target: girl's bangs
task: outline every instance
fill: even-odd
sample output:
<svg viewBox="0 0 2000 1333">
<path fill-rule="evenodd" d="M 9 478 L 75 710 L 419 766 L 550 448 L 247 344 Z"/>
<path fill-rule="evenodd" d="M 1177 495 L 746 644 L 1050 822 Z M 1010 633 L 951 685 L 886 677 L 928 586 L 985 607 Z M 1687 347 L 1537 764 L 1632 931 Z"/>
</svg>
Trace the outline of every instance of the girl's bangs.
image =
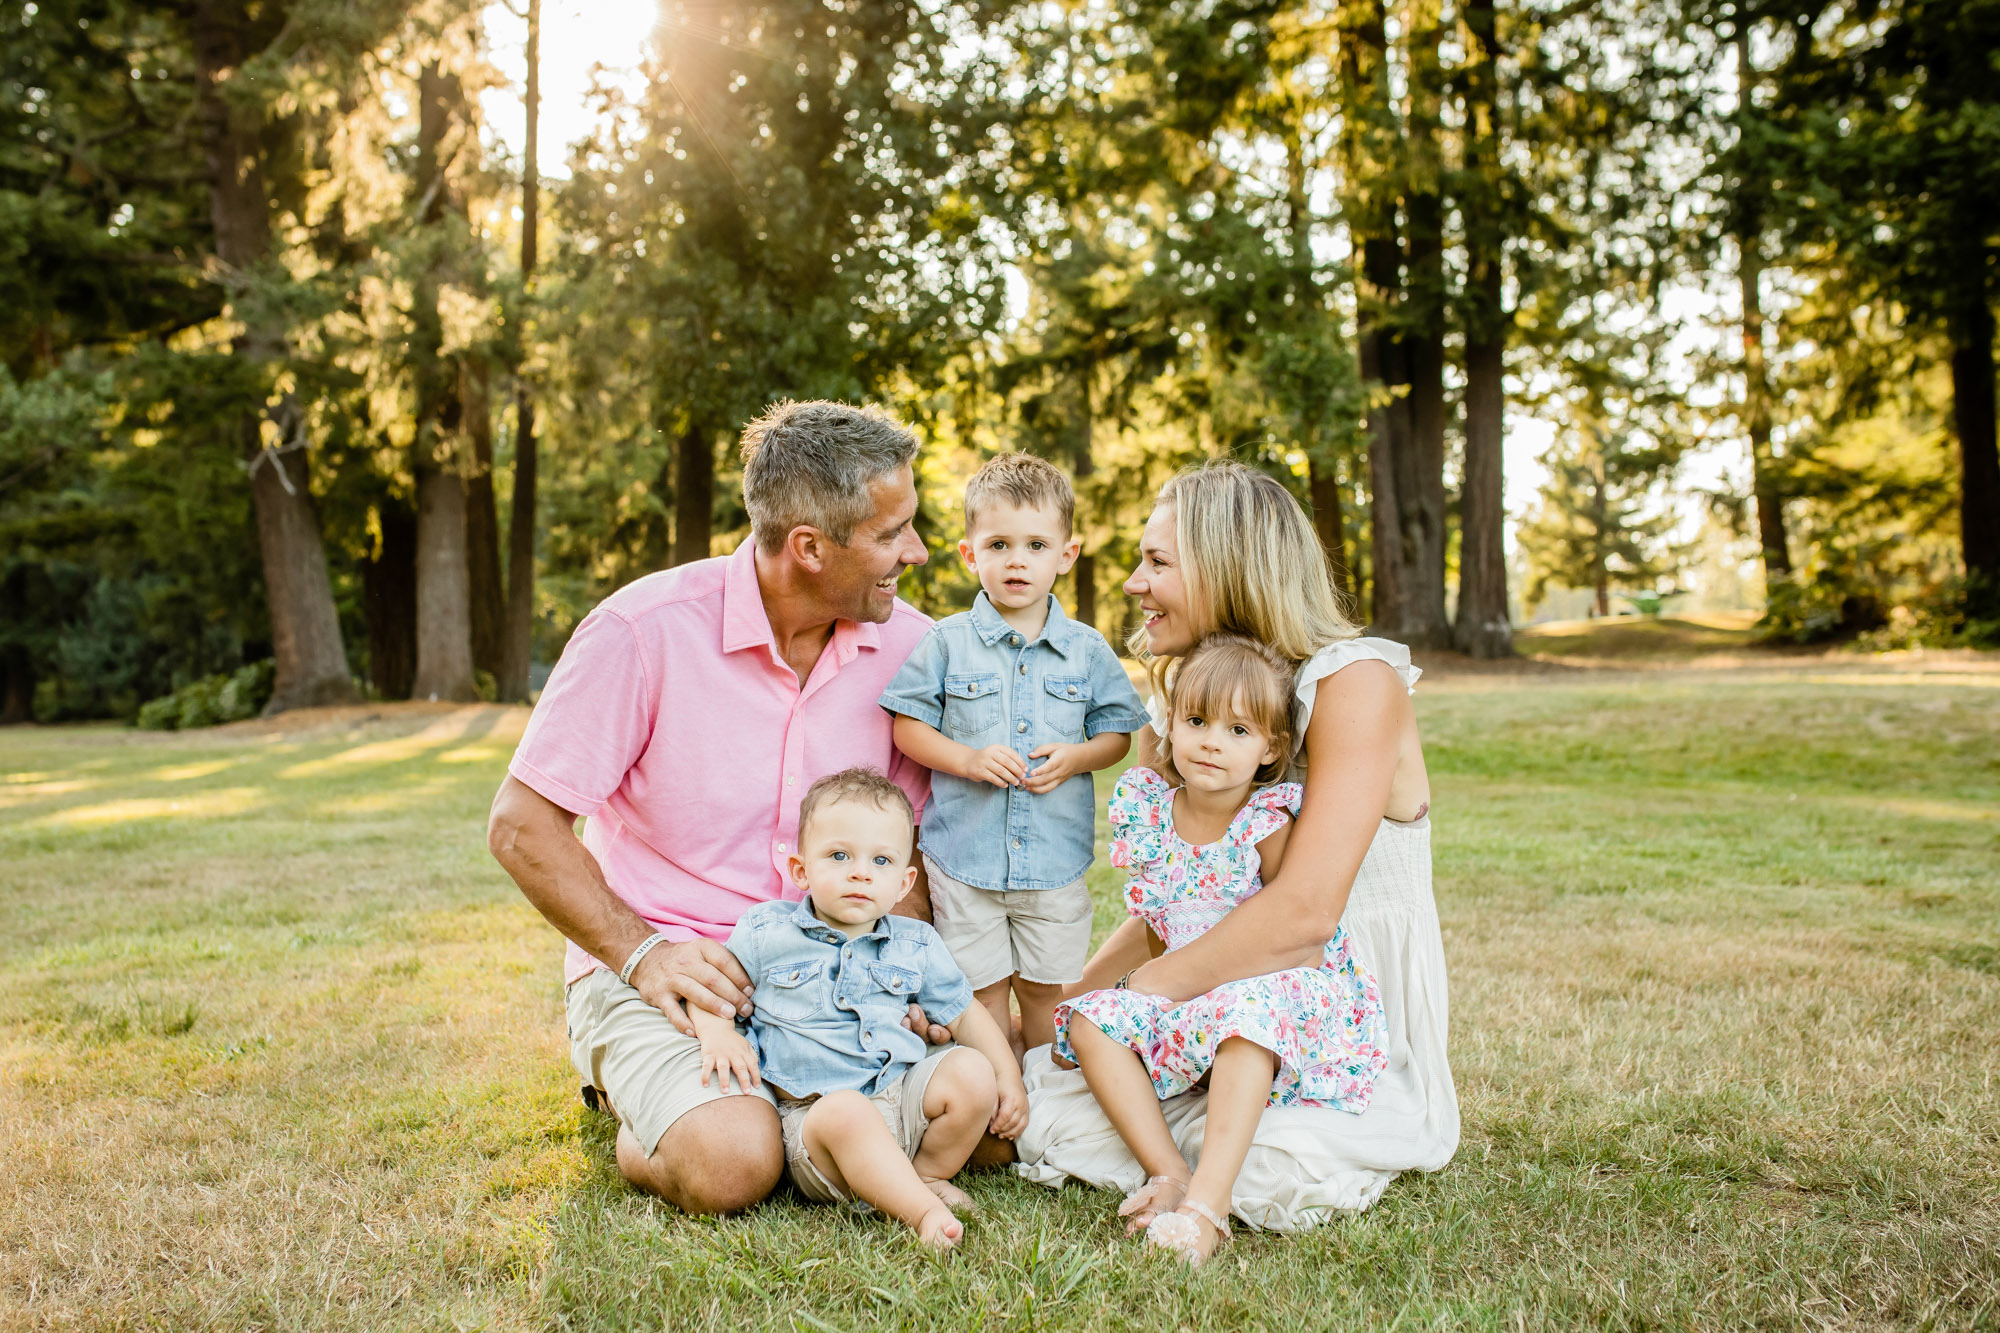
<svg viewBox="0 0 2000 1333">
<path fill-rule="evenodd" d="M 1287 682 L 1275 676 L 1269 665 L 1253 654 L 1228 646 L 1209 646 L 1192 652 L 1178 667 L 1171 692 L 1175 716 L 1199 715 L 1207 718 L 1238 714 L 1274 739 L 1290 736 Z"/>
</svg>

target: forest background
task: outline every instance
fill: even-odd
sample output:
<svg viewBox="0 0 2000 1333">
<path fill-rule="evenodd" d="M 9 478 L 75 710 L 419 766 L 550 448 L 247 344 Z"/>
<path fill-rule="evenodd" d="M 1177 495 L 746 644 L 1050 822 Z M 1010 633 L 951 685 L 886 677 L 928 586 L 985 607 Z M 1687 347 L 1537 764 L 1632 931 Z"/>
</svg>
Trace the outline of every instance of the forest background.
<svg viewBox="0 0 2000 1333">
<path fill-rule="evenodd" d="M 1189 461 L 1230 455 L 1272 472 L 1306 503 L 1360 619 L 1416 646 L 1501 657 L 1520 618 L 1547 606 L 1653 610 L 1676 593 L 1758 608 L 1767 638 L 1890 646 L 2000 642 L 2000 456 L 1995 442 L 1994 303 L 2000 276 L 2000 3 L 1675 0 L 1582 4 L 1496 0 L 628 3 L 651 42 L 589 98 L 586 129 L 545 172 L 535 153 L 541 0 L 35 0 L 0 11 L 0 659 L 6 720 L 129 717 L 163 727 L 351 698 L 523 699 L 594 601 L 647 571 L 729 550 L 746 533 L 733 443 L 742 423 L 779 397 L 880 402 L 920 430 L 921 530 L 937 559 L 906 577 L 904 595 L 933 612 L 966 605 L 974 584 L 951 556 L 963 477 L 998 449 L 1049 455 L 1076 477 L 1084 554 L 1060 593 L 1116 641 L 1128 610 L 1117 590 L 1157 484 Z M 1503 472 L 1508 432 L 1545 438 L 1539 494 L 1509 514 Z M 526 83 L 507 98 L 499 48 L 526 28 Z"/>
</svg>

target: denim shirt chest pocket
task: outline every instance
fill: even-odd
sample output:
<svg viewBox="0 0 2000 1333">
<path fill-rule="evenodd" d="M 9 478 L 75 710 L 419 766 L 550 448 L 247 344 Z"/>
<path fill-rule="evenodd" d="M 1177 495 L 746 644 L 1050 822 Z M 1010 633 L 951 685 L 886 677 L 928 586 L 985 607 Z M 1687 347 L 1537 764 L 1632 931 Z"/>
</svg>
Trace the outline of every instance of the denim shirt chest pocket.
<svg viewBox="0 0 2000 1333">
<path fill-rule="evenodd" d="M 999 673 L 951 674 L 944 679 L 944 695 L 941 730 L 951 739 L 964 743 L 982 740 L 999 726 L 1003 716 L 1002 686 Z"/>
<path fill-rule="evenodd" d="M 1043 677 L 1042 721 L 1047 733 L 1065 742 L 1083 741 L 1087 717 L 1092 699 L 1091 682 L 1089 676 L 1049 674 Z"/>
<path fill-rule="evenodd" d="M 755 993 L 756 1010 L 775 1020 L 797 1023 L 811 1019 L 825 1007 L 821 980 L 825 969 L 824 960 L 783 962 L 767 969 Z"/>
</svg>

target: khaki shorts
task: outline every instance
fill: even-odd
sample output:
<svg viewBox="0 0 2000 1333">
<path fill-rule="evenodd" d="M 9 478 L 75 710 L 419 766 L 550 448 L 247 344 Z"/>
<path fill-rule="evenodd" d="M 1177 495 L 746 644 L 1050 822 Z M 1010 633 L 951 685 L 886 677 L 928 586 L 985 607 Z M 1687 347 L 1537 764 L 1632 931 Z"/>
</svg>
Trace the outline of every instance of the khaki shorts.
<svg viewBox="0 0 2000 1333">
<path fill-rule="evenodd" d="M 887 1089 L 869 1096 L 907 1158 L 915 1158 L 930 1123 L 922 1110 L 928 1083 L 943 1059 L 952 1054 L 957 1046 L 937 1050 L 915 1065 Z M 803 1195 L 816 1202 L 842 1202 L 848 1198 L 829 1181 L 810 1158 L 803 1140 L 803 1122 L 807 1114 L 820 1098 L 816 1096 L 802 1099 L 780 1098 L 778 1104 L 787 1174 Z"/>
<path fill-rule="evenodd" d="M 668 1128 L 685 1113 L 724 1097 L 747 1095 L 730 1081 L 726 1092 L 715 1081 L 702 1085 L 700 1043 L 676 1030 L 669 1019 L 613 973 L 600 967 L 568 986 L 566 1007 L 573 1062 L 583 1080 L 607 1096 L 617 1115 L 649 1157 Z M 776 1100 L 761 1086 L 748 1092 L 770 1103 Z"/>
<path fill-rule="evenodd" d="M 1084 880 L 1057 889 L 994 891 L 971 887 L 947 875 L 926 855 L 934 926 L 975 991 L 1017 975 L 1027 982 L 1064 985 L 1081 979 L 1088 956 L 1093 910 Z"/>
</svg>

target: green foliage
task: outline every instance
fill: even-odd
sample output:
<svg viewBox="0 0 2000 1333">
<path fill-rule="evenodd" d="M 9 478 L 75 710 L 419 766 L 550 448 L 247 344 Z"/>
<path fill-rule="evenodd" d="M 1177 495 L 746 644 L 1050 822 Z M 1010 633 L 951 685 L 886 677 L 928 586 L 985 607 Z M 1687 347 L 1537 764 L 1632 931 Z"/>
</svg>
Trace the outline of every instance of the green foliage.
<svg viewBox="0 0 2000 1333">
<path fill-rule="evenodd" d="M 190 682 L 171 694 L 151 700 L 138 710 L 135 725 L 147 730 L 185 730 L 250 719 L 257 716 L 272 694 L 275 672 L 273 662 L 268 659 L 246 665 L 231 673 L 218 673 Z"/>
</svg>

